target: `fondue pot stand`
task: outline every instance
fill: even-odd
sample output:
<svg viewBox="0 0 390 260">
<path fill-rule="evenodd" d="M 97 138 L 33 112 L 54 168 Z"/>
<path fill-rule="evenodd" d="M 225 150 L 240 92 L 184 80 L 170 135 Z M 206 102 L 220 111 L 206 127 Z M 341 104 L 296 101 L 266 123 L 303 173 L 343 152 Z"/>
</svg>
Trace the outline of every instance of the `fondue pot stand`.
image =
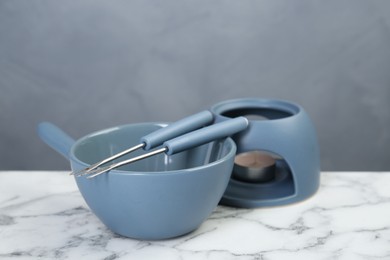
<svg viewBox="0 0 390 260">
<path fill-rule="evenodd" d="M 310 197 L 318 190 L 320 181 L 320 164 L 319 147 L 315 129 L 308 115 L 301 106 L 284 100 L 245 98 L 229 100 L 214 105 L 211 109 L 217 122 L 240 116 L 246 116 L 249 120 L 249 127 L 245 130 L 232 137 L 237 146 L 237 155 L 245 153 L 266 154 L 274 159 L 275 166 L 265 172 L 274 176 L 263 177 L 256 179 L 246 176 L 235 167 L 227 188 L 220 203 L 224 205 L 249 208 L 267 206 L 283 205 L 301 201 Z"/>
</svg>

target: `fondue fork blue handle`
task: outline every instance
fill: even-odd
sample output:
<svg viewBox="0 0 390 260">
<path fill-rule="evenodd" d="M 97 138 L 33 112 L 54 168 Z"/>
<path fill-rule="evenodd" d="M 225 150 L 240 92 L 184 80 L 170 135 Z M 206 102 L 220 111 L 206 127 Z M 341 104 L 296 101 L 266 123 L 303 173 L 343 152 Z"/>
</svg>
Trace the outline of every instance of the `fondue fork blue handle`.
<svg viewBox="0 0 390 260">
<path fill-rule="evenodd" d="M 145 150 L 149 150 L 156 147 L 173 138 L 197 129 L 209 124 L 213 122 L 213 115 L 210 111 L 206 110 L 190 116 L 189 116 L 177 121 L 172 123 L 149 134 L 141 138 L 139 144 L 129 148 L 103 160 L 92 165 L 86 168 L 76 172 L 71 172 L 71 176 L 73 174 L 77 176 L 83 175 L 98 168 L 99 167 L 120 157 L 137 150 L 142 148 Z"/>
<path fill-rule="evenodd" d="M 98 168 L 89 172 L 87 178 L 92 178 L 111 170 L 124 165 L 162 153 L 166 153 L 168 155 L 172 155 L 179 152 L 186 150 L 190 148 L 198 146 L 220 138 L 225 138 L 243 130 L 247 129 L 249 122 L 245 117 L 238 117 L 233 119 L 227 120 L 223 122 L 199 129 L 195 131 L 186 134 L 164 142 L 163 147 L 142 155 L 107 166 L 106 167 Z"/>
</svg>

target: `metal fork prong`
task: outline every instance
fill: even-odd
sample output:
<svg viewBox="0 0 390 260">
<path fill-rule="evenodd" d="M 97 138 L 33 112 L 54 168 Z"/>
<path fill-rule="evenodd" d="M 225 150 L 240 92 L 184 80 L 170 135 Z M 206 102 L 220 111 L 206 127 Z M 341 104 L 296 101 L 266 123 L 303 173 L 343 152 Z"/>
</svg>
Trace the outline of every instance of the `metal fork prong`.
<svg viewBox="0 0 390 260">
<path fill-rule="evenodd" d="M 117 163 L 112 164 L 112 165 L 92 170 L 84 174 L 84 175 L 88 175 L 87 177 L 88 179 L 93 178 L 101 174 L 111 170 L 140 160 L 159 154 L 167 151 L 167 147 L 162 147 L 164 148 L 157 149 L 145 154 L 140 155 Z"/>
<path fill-rule="evenodd" d="M 70 175 L 74 175 L 77 177 L 84 175 L 96 169 L 102 165 L 103 165 L 120 157 L 139 149 L 145 147 L 146 144 L 145 143 L 141 143 L 137 145 L 136 145 L 118 153 L 113 155 L 112 156 L 105 159 L 88 167 L 76 172 L 71 172 Z"/>
<path fill-rule="evenodd" d="M 78 171 L 73 171 L 69 173 L 69 175 L 73 175 L 77 177 L 82 175 L 90 171 L 91 170 L 95 169 L 99 166 L 96 166 L 98 163 L 95 164 L 90 166 Z"/>
<path fill-rule="evenodd" d="M 83 174 L 84 175 L 89 175 L 85 178 L 89 179 L 93 178 L 99 175 L 109 171 L 114 168 L 116 167 L 111 167 L 116 165 L 111 165 L 109 166 L 108 166 L 96 169 L 87 173 Z M 82 175 L 78 176 L 76 177 L 81 177 Z"/>
</svg>

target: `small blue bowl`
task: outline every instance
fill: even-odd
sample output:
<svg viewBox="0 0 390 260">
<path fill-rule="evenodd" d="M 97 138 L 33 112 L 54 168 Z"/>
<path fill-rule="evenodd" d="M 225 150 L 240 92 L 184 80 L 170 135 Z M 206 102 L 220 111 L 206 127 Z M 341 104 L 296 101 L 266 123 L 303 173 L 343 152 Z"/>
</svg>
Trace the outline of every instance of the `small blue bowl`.
<svg viewBox="0 0 390 260">
<path fill-rule="evenodd" d="M 227 139 L 216 141 L 170 156 L 164 154 L 151 157 L 106 173 L 91 179 L 84 177 L 75 178 L 79 189 L 87 204 L 94 213 L 109 229 L 118 234 L 131 238 L 157 240 L 170 238 L 182 235 L 195 230 L 212 212 L 218 204 L 230 180 L 237 145 L 229 138 Z M 141 137 L 164 126 L 159 123 L 144 123 L 125 125 L 96 132 L 75 141 L 58 128 L 49 123 L 41 123 L 38 128 L 38 132 L 42 140 L 69 160 L 73 171 L 80 170 L 92 164 L 134 145 L 138 144 Z M 121 160 L 141 154 L 143 151 L 133 153 L 119 159 Z"/>
</svg>

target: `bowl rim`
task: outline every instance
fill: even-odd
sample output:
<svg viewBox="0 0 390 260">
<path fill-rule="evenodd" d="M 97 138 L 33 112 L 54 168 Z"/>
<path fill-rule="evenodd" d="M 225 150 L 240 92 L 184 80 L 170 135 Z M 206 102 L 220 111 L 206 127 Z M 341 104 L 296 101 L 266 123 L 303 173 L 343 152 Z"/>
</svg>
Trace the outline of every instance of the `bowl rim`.
<svg viewBox="0 0 390 260">
<path fill-rule="evenodd" d="M 237 148 L 235 142 L 229 137 L 224 141 L 230 143 L 231 148 L 226 155 L 210 163 L 194 167 L 175 170 L 159 171 L 139 171 L 119 170 L 115 169 L 108 172 L 111 174 L 118 175 L 132 175 L 153 176 L 157 176 L 179 174 L 183 174 L 201 170 L 209 168 L 222 163 L 226 161 L 230 158 L 234 158 Z M 95 131 L 88 134 L 76 140 L 72 146 L 70 150 L 70 160 L 71 164 L 76 163 L 85 167 L 91 166 L 88 164 L 76 157 L 75 150 L 80 143 L 84 142 L 90 138 L 95 136 L 123 128 L 127 127 L 136 126 L 159 126 L 163 127 L 167 125 L 167 122 L 143 122 L 139 123 L 134 123 L 126 124 L 115 126 L 100 130 Z"/>
</svg>

